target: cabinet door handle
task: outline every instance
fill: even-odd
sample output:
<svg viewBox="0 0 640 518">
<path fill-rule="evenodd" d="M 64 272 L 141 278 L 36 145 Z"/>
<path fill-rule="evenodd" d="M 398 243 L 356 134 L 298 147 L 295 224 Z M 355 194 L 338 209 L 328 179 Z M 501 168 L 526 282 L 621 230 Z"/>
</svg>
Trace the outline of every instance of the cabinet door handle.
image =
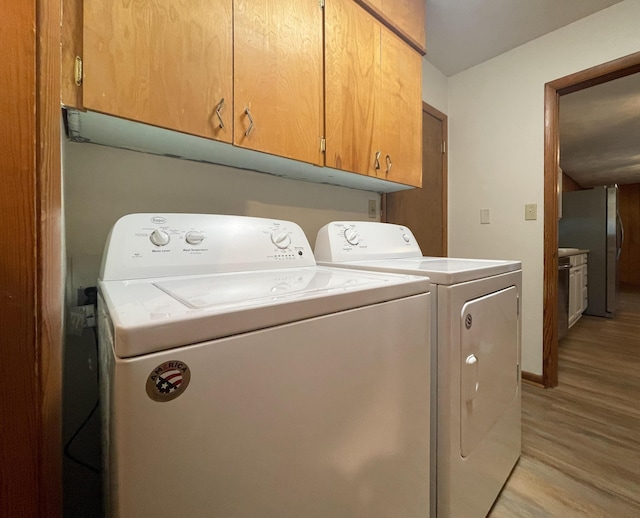
<svg viewBox="0 0 640 518">
<path fill-rule="evenodd" d="M 392 162 L 390 157 L 391 156 L 387 154 L 386 157 L 386 166 L 387 166 L 386 171 L 387 175 L 390 171 L 392 166 Z"/>
<path fill-rule="evenodd" d="M 378 150 L 375 154 L 374 164 L 374 168 L 376 171 L 380 169 L 380 165 L 379 158 L 381 154 L 382 153 Z"/>
<path fill-rule="evenodd" d="M 217 107 L 215 111 L 216 116 L 218 117 L 219 123 L 219 127 L 224 130 L 225 125 L 222 118 L 221 113 L 221 111 L 223 107 L 225 102 L 224 98 L 222 98 Z"/>
<path fill-rule="evenodd" d="M 245 132 L 245 136 L 249 136 L 249 135 L 252 131 L 254 126 L 254 122 L 250 112 L 249 107 L 245 108 L 245 113 L 247 116 L 249 120 L 249 125 L 246 131 Z"/>
</svg>

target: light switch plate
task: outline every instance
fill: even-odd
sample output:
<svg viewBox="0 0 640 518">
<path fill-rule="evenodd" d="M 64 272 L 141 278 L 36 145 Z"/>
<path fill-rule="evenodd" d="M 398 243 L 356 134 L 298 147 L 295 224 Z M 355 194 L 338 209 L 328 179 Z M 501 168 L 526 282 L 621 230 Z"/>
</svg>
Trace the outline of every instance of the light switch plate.
<svg viewBox="0 0 640 518">
<path fill-rule="evenodd" d="M 377 207 L 376 200 L 368 200 L 368 217 L 374 220 L 377 216 Z"/>
<path fill-rule="evenodd" d="M 537 218 L 537 204 L 526 204 L 525 207 L 525 220 L 536 220 Z"/>
<path fill-rule="evenodd" d="M 490 224 L 490 209 L 480 209 L 480 223 L 483 224 Z"/>
</svg>

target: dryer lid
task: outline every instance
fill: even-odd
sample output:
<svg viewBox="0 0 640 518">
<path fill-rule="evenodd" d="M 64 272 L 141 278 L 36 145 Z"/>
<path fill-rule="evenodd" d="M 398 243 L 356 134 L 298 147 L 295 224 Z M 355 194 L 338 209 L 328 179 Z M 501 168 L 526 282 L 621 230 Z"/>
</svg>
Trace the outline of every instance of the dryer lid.
<svg viewBox="0 0 640 518">
<path fill-rule="evenodd" d="M 318 261 L 319 264 L 341 267 L 356 268 L 371 271 L 384 271 L 394 273 L 399 273 L 428 276 L 433 284 L 450 285 L 479 279 L 519 270 L 522 264 L 518 261 L 492 260 L 457 258 L 423 257 L 417 258 L 408 258 L 365 260 L 341 263 L 323 262 Z"/>
</svg>

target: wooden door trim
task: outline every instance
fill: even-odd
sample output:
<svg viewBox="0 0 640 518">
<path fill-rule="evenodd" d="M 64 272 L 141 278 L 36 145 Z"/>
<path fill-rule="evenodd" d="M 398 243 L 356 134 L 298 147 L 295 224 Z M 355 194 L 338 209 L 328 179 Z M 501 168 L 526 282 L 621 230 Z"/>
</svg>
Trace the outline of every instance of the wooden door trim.
<svg viewBox="0 0 640 518">
<path fill-rule="evenodd" d="M 61 0 L 36 0 L 36 31 L 37 41 L 36 68 L 36 177 L 35 192 L 36 208 L 36 257 L 37 269 L 35 273 L 36 287 L 36 343 L 39 409 L 38 438 L 39 445 L 38 502 L 39 512 L 42 517 L 62 516 L 62 359 L 63 313 L 62 220 L 61 137 L 60 121 L 61 113 L 61 55 L 60 50 Z"/>
<path fill-rule="evenodd" d="M 558 383 L 557 286 L 558 250 L 558 191 L 557 172 L 559 165 L 559 96 L 577 91 L 635 73 L 640 72 L 640 51 L 627 56 L 545 83 L 544 118 L 544 240 L 543 307 L 543 366 L 542 381 L 545 387 L 555 387 Z"/>
<path fill-rule="evenodd" d="M 448 256 L 448 166 L 448 116 L 427 103 L 423 101 L 422 106 L 422 111 L 434 117 L 442 123 L 442 128 L 444 148 L 442 155 L 442 207 L 443 237 L 442 248 L 444 256 Z"/>
</svg>

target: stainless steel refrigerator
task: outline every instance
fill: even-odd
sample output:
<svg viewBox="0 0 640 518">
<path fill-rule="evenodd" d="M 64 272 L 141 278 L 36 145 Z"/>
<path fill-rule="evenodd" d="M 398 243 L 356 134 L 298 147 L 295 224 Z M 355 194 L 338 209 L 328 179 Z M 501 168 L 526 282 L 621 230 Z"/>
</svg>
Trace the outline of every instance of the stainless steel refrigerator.
<svg viewBox="0 0 640 518">
<path fill-rule="evenodd" d="M 563 193 L 562 200 L 562 218 L 559 223 L 559 246 L 589 250 L 587 262 L 588 282 L 587 281 L 588 305 L 585 314 L 607 317 L 613 317 L 616 309 L 616 297 L 618 286 L 618 261 L 623 241 L 623 229 L 618 210 L 618 188 L 614 187 L 600 187 Z"/>
</svg>

